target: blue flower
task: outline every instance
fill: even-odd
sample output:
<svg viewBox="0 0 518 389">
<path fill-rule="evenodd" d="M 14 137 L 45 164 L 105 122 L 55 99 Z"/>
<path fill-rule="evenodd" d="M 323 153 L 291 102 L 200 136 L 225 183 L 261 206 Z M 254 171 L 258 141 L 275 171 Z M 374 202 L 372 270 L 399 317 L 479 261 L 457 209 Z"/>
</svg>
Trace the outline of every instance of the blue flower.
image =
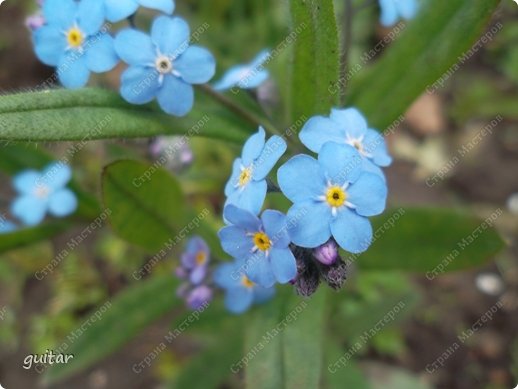
<svg viewBox="0 0 518 389">
<path fill-rule="evenodd" d="M 173 0 L 105 0 L 106 14 L 107 19 L 112 22 L 117 22 L 128 17 L 136 12 L 139 6 L 157 10 L 170 15 L 174 12 L 175 4 Z"/>
<path fill-rule="evenodd" d="M 225 300 L 225 305 L 228 310 L 233 313 L 238 314 L 245 312 L 254 303 L 262 303 L 267 301 L 273 297 L 275 293 L 275 288 L 264 288 L 252 282 L 244 273 L 245 263 L 244 259 L 238 259 L 231 263 L 226 263 L 218 266 L 214 273 L 214 281 L 216 285 L 226 291 Z"/>
<path fill-rule="evenodd" d="M 241 158 L 237 158 L 234 162 L 231 176 L 225 187 L 225 194 L 227 197 L 226 205 L 232 204 L 238 207 L 249 211 L 255 214 L 259 213 L 266 197 L 267 189 L 266 177 L 277 162 L 286 150 L 287 146 L 285 141 L 280 136 L 272 136 L 265 144 L 265 131 L 261 126 L 258 132 L 250 137 L 244 145 Z"/>
<path fill-rule="evenodd" d="M 152 24 L 151 37 L 134 29 L 125 29 L 118 34 L 115 40 L 115 48 L 119 56 L 131 66 L 121 75 L 121 95 L 129 102 L 135 104 L 145 104 L 150 102 L 156 97 L 160 106 L 165 112 L 177 116 L 183 116 L 191 110 L 194 102 L 194 91 L 191 84 L 202 84 L 208 82 L 213 76 L 215 72 L 215 59 L 209 51 L 197 46 L 189 46 L 190 27 L 183 19 L 176 17 L 159 16 Z"/>
<path fill-rule="evenodd" d="M 417 13 L 419 7 L 418 6 L 417 0 L 379 0 L 381 9 L 380 23 L 384 26 L 389 27 L 394 25 L 401 19 L 410 19 L 414 18 Z"/>
<path fill-rule="evenodd" d="M 244 271 L 251 281 L 267 288 L 271 287 L 277 282 L 283 284 L 293 280 L 297 272 L 296 260 L 289 247 L 290 241 L 286 216 L 279 211 L 271 210 L 265 210 L 260 219 L 248 211 L 230 205 L 224 208 L 224 217 L 232 224 L 221 229 L 218 234 L 224 251 L 236 259 L 242 259 L 246 260 Z"/>
<path fill-rule="evenodd" d="M 362 170 L 362 160 L 357 150 L 351 146 L 328 142 L 321 148 L 318 160 L 306 155 L 296 155 L 278 169 L 278 182 L 283 193 L 294 203 L 288 212 L 291 239 L 296 245 L 307 248 L 314 248 L 326 243 L 332 235 L 343 249 L 353 253 L 360 253 L 367 249 L 372 239 L 372 228 L 367 217 L 380 214 L 385 208 L 387 189 L 384 180 L 377 175 Z"/>
<path fill-rule="evenodd" d="M 243 89 L 253 89 L 258 87 L 269 78 L 269 72 L 263 67 L 265 62 L 271 57 L 269 51 L 265 50 L 256 56 L 256 58 L 251 63 L 243 65 L 237 65 L 228 70 L 220 80 L 214 84 L 214 89 L 220 91 L 227 90 L 236 87 Z"/>
<path fill-rule="evenodd" d="M 181 278 L 186 279 L 188 278 L 190 282 L 195 285 L 200 284 L 206 276 L 208 269 L 208 265 L 210 261 L 210 251 L 208 246 L 204 240 L 200 236 L 195 236 L 188 241 L 185 250 L 181 256 L 181 268 L 177 269 L 177 274 Z"/>
<path fill-rule="evenodd" d="M 37 225 L 43 220 L 47 212 L 56 217 L 64 217 L 71 214 L 76 210 L 78 203 L 75 194 L 70 190 L 65 187 L 70 180 L 72 173 L 70 167 L 62 163 L 52 163 L 41 172 L 30 170 L 24 171 L 13 178 L 13 186 L 19 194 L 11 206 L 11 213 L 27 225 Z"/>
<path fill-rule="evenodd" d="M 104 21 L 104 11 L 102 2 L 98 0 L 82 0 L 78 2 L 71 0 L 45 0 L 43 7 L 43 13 L 46 24 L 33 32 L 33 38 L 37 57 L 47 65 L 57 67 L 57 74 L 60 81 L 66 88 L 79 88 L 84 86 L 88 81 L 91 72 L 99 73 L 108 71 L 114 68 L 119 61 L 113 46 L 113 38 L 102 29 Z"/>
<path fill-rule="evenodd" d="M 330 118 L 319 116 L 312 117 L 303 127 L 299 135 L 302 143 L 312 151 L 318 153 L 326 142 L 330 141 L 343 144 L 348 144 L 356 148 L 359 152 L 364 161 L 363 166 L 364 170 L 379 174 L 380 176 L 384 177 L 382 170 L 378 167 L 384 167 L 392 164 L 392 159 L 388 153 L 384 137 L 378 131 L 368 128 L 367 122 L 361 113 L 355 108 L 347 109 L 333 109 L 331 113 Z"/>
</svg>

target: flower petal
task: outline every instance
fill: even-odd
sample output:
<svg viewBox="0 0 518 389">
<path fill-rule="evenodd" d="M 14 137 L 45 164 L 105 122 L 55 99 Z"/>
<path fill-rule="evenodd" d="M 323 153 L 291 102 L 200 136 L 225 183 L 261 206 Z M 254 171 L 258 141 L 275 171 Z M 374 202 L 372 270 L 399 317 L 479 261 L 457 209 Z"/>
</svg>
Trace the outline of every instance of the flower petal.
<svg viewBox="0 0 518 389">
<path fill-rule="evenodd" d="M 379 176 L 372 173 L 362 173 L 358 180 L 347 189 L 348 198 L 347 201 L 353 204 L 357 213 L 362 216 L 372 216 L 377 215 L 383 212 L 385 208 L 387 195 L 387 188 L 386 184 Z"/>
<path fill-rule="evenodd" d="M 280 212 L 275 210 L 265 210 L 261 216 L 262 223 L 265 231 L 269 238 L 272 242 L 273 247 L 280 249 L 283 249 L 288 247 L 290 243 L 290 239 L 288 231 L 287 216 Z"/>
<path fill-rule="evenodd" d="M 60 189 L 66 186 L 72 177 L 72 171 L 69 165 L 62 162 L 54 162 L 49 165 L 44 169 L 38 182 L 43 184 L 53 189 Z"/>
<path fill-rule="evenodd" d="M 239 189 L 228 197 L 225 205 L 232 204 L 238 207 L 246 210 L 256 215 L 260 212 L 265 200 L 267 192 L 267 184 L 265 180 L 259 181 L 250 181 L 243 189 Z"/>
<path fill-rule="evenodd" d="M 238 190 L 236 186 L 237 183 L 241 172 L 242 161 L 240 158 L 236 158 L 233 163 L 232 172 L 230 177 L 226 184 L 224 192 L 227 197 L 234 193 L 234 192 Z"/>
<path fill-rule="evenodd" d="M 58 27 L 51 25 L 45 25 L 33 32 L 34 46 L 36 56 L 45 64 L 51 66 L 57 66 L 62 55 L 63 55 L 66 45 L 66 39 L 63 33 Z"/>
<path fill-rule="evenodd" d="M 245 143 L 242 152 L 242 157 L 244 167 L 249 167 L 253 161 L 259 157 L 265 145 L 265 130 L 260 126 L 258 132 L 249 137 Z"/>
<path fill-rule="evenodd" d="M 67 216 L 71 214 L 77 209 L 78 203 L 76 196 L 71 190 L 67 189 L 61 189 L 50 196 L 49 201 L 49 211 L 53 216 L 58 217 L 63 217 Z"/>
<path fill-rule="evenodd" d="M 104 22 L 105 18 L 105 7 L 103 1 L 95 0 L 81 0 L 78 5 L 79 9 L 78 14 L 78 24 L 83 32 L 84 32 L 88 35 L 93 35 L 99 32 Z"/>
<path fill-rule="evenodd" d="M 218 91 L 222 91 L 230 89 L 238 84 L 242 77 L 240 76 L 246 71 L 247 67 L 244 65 L 236 65 L 228 70 L 219 81 L 216 82 L 213 86 L 214 89 Z"/>
<path fill-rule="evenodd" d="M 106 18 L 111 22 L 117 22 L 128 17 L 136 12 L 138 8 L 138 4 L 136 0 L 104 0 L 106 9 Z"/>
<path fill-rule="evenodd" d="M 34 170 L 26 170 L 18 174 L 13 177 L 13 185 L 16 190 L 21 194 L 25 194 L 29 195 L 33 194 L 35 188 L 37 184 L 41 177 L 40 173 Z"/>
<path fill-rule="evenodd" d="M 246 258 L 251 255 L 253 244 L 252 239 L 246 235 L 246 231 L 240 227 L 234 226 L 228 226 L 222 228 L 218 233 L 221 243 L 223 250 L 230 255 L 235 258 Z"/>
<path fill-rule="evenodd" d="M 270 256 L 271 267 L 274 275 L 278 283 L 284 284 L 292 280 L 296 277 L 297 273 L 297 267 L 295 258 L 292 253 L 288 248 L 282 249 L 273 248 L 271 251 Z"/>
<path fill-rule="evenodd" d="M 400 15 L 405 19 L 411 19 L 415 17 L 418 11 L 419 6 L 416 0 L 399 0 L 396 4 L 399 10 Z"/>
<path fill-rule="evenodd" d="M 381 9 L 380 22 L 383 26 L 388 27 L 396 24 L 399 18 L 399 15 L 395 0 L 379 0 Z"/>
<path fill-rule="evenodd" d="M 271 299 L 275 294 L 275 289 L 274 287 L 270 288 L 264 288 L 257 285 L 253 287 L 254 298 L 254 302 L 260 304 L 265 302 Z"/>
<path fill-rule="evenodd" d="M 16 218 L 20 219 L 23 223 L 27 225 L 32 226 L 39 224 L 44 218 L 47 210 L 47 203 L 44 201 L 33 196 L 23 196 L 18 198 L 11 204 L 11 212 Z"/>
<path fill-rule="evenodd" d="M 116 37 L 114 44 L 116 52 L 122 60 L 130 65 L 153 66 L 156 58 L 155 47 L 152 42 L 150 37 L 144 33 L 131 28 L 127 28 L 119 32 Z"/>
<path fill-rule="evenodd" d="M 299 246 L 309 248 L 315 248 L 327 242 L 331 235 L 330 224 L 331 216 L 331 208 L 323 202 L 306 202 L 302 203 L 297 203 L 292 206 L 288 212 L 288 217 L 289 233 L 293 243 Z"/>
<path fill-rule="evenodd" d="M 236 266 L 235 263 L 224 263 L 216 267 L 213 276 L 214 283 L 221 288 L 226 289 L 234 288 L 240 285 L 242 274 Z"/>
<path fill-rule="evenodd" d="M 175 6 L 175 4 L 173 0 L 138 0 L 141 5 L 148 8 L 158 10 L 164 13 L 168 14 L 172 14 L 174 10 Z"/>
<path fill-rule="evenodd" d="M 315 116 L 308 120 L 303 127 L 299 135 L 301 142 L 309 149 L 314 152 L 319 153 L 323 145 L 327 142 L 345 143 L 346 139 L 345 133 L 343 127 L 339 126 L 336 122 L 328 118 L 320 116 Z"/>
<path fill-rule="evenodd" d="M 260 230 L 261 226 L 261 220 L 253 214 L 246 210 L 241 209 L 231 204 L 224 207 L 224 217 L 227 221 L 236 226 L 249 232 L 256 232 Z"/>
<path fill-rule="evenodd" d="M 104 33 L 100 33 L 88 39 L 89 45 L 86 52 L 86 59 L 88 68 L 92 71 L 98 73 L 110 71 L 117 65 L 119 59 L 114 47 L 114 39 L 108 34 Z"/>
<path fill-rule="evenodd" d="M 205 277 L 207 273 L 207 266 L 198 266 L 194 268 L 190 274 L 190 282 L 195 285 L 200 284 L 203 280 Z"/>
<path fill-rule="evenodd" d="M 158 92 L 159 86 L 159 75 L 154 69 L 135 66 L 131 66 L 124 71 L 121 77 L 121 86 L 120 93 L 125 100 L 133 104 L 145 104 L 153 100 Z"/>
<path fill-rule="evenodd" d="M 381 134 L 374 130 L 368 129 L 365 134 L 363 141 L 363 146 L 366 151 L 372 155 L 372 160 L 376 165 L 381 166 L 389 166 L 392 162 L 392 158 L 388 153 L 386 143 L 384 138 Z"/>
<path fill-rule="evenodd" d="M 265 253 L 261 251 L 257 251 L 253 256 L 251 260 L 247 260 L 245 272 L 249 279 L 260 286 L 267 288 L 271 287 L 275 284 L 276 280 L 274 275 L 272 269 L 269 259 L 266 257 Z"/>
<path fill-rule="evenodd" d="M 289 160 L 278 169 L 277 177 L 280 188 L 285 196 L 294 203 L 313 200 L 324 193 L 326 185 L 325 178 L 317 161 L 312 157 L 305 155 L 297 155 Z"/>
<path fill-rule="evenodd" d="M 43 12 L 47 25 L 57 27 L 63 30 L 66 30 L 72 26 L 75 21 L 78 9 L 78 4 L 73 0 L 45 0 L 43 3 Z"/>
<path fill-rule="evenodd" d="M 365 251 L 369 247 L 372 240 L 372 228 L 370 222 L 366 217 L 360 216 L 353 211 L 343 208 L 333 220 L 331 223 L 331 230 L 333 236 L 341 248 L 352 253 L 360 253 Z"/>
<path fill-rule="evenodd" d="M 268 175 L 275 165 L 285 152 L 287 148 L 287 144 L 281 137 L 274 135 L 267 141 L 263 148 L 261 153 L 258 158 L 254 161 L 253 174 L 253 179 L 258 180 L 264 179 Z"/>
<path fill-rule="evenodd" d="M 192 109 L 194 102 L 194 91 L 192 86 L 172 75 L 168 75 L 164 77 L 163 85 L 159 90 L 157 96 L 160 107 L 167 113 L 178 117 L 185 116 Z"/>
<path fill-rule="evenodd" d="M 151 33 L 151 38 L 154 44 L 158 46 L 161 54 L 166 55 L 172 60 L 176 59 L 178 57 L 189 47 L 190 35 L 190 28 L 186 21 L 178 17 L 159 16 L 153 23 Z"/>
<path fill-rule="evenodd" d="M 73 50 L 65 51 L 65 54 L 60 59 L 59 65 L 57 69 L 59 79 L 63 86 L 70 89 L 77 89 L 83 87 L 87 84 L 90 74 L 89 70 L 86 63 L 86 59 L 85 55 Z"/>
<path fill-rule="evenodd" d="M 191 46 L 182 53 L 174 63 L 174 68 L 179 72 L 182 79 L 186 82 L 192 84 L 200 84 L 208 82 L 215 74 L 216 66 L 215 58 L 207 49 L 196 46 Z"/>
<path fill-rule="evenodd" d="M 238 314 L 245 312 L 251 305 L 253 300 L 253 292 L 252 288 L 240 287 L 228 289 L 225 298 L 225 305 L 228 310 L 233 313 Z"/>
<path fill-rule="evenodd" d="M 346 134 L 353 138 L 358 138 L 362 136 L 367 130 L 368 126 L 367 122 L 365 118 L 360 111 L 355 108 L 349 108 L 347 109 L 332 109 L 330 117 L 333 121 L 339 125 L 342 130 L 342 133 Z"/>
<path fill-rule="evenodd" d="M 326 177 L 326 179 L 337 185 L 342 185 L 347 182 L 353 182 L 358 178 L 361 173 L 363 163 L 363 159 L 357 150 L 353 146 L 331 142 L 324 144 L 318 157 L 318 161 L 324 170 Z"/>
</svg>

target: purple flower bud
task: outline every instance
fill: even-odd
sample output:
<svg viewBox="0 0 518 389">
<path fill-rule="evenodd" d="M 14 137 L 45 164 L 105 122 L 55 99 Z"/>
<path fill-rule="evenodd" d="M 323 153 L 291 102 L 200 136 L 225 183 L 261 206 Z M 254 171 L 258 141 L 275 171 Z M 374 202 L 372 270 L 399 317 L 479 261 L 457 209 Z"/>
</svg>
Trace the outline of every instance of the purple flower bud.
<svg viewBox="0 0 518 389">
<path fill-rule="evenodd" d="M 330 266 L 321 267 L 321 275 L 324 280 L 329 286 L 335 290 L 341 289 L 347 278 L 347 266 L 340 258 L 337 262 Z"/>
<path fill-rule="evenodd" d="M 334 239 L 330 239 L 329 241 L 314 250 L 313 253 L 314 257 L 321 263 L 325 265 L 331 265 L 335 263 L 338 257 L 338 247 Z"/>
<path fill-rule="evenodd" d="M 43 16 L 40 14 L 29 15 L 25 20 L 25 26 L 29 29 L 33 31 L 37 30 L 45 24 L 45 20 Z"/>
<path fill-rule="evenodd" d="M 205 285 L 201 285 L 193 289 L 186 298 L 186 302 L 189 308 L 193 310 L 198 310 L 211 301 L 213 296 L 213 292 L 212 289 Z"/>
<path fill-rule="evenodd" d="M 175 275 L 180 279 L 186 279 L 188 276 L 188 272 L 184 267 L 180 266 L 175 269 Z"/>
</svg>

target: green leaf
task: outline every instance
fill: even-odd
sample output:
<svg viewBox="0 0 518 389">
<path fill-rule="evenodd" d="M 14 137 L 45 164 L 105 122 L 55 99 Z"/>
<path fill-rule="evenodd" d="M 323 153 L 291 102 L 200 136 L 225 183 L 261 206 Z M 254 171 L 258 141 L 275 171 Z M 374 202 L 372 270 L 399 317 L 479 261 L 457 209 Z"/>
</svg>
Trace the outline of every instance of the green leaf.
<svg viewBox="0 0 518 389">
<path fill-rule="evenodd" d="M 321 378 L 321 372 L 322 368 L 326 305 L 326 291 L 322 290 L 310 299 L 306 300 L 294 295 L 285 293 L 276 297 L 274 301 L 256 309 L 252 314 L 252 318 L 247 326 L 244 357 L 247 361 L 245 375 L 247 389 L 278 388 L 294 389 L 299 388 L 318 388 Z"/>
<path fill-rule="evenodd" d="M 83 321 L 81 326 L 74 330 L 55 351 L 59 350 L 65 354 L 73 354 L 74 358 L 66 364 L 52 364 L 45 374 L 45 381 L 50 384 L 62 380 L 91 366 L 117 350 L 139 333 L 144 328 L 171 310 L 181 301 L 173 296 L 177 281 L 169 275 L 163 275 L 140 282 L 128 288 L 93 312 Z"/>
<path fill-rule="evenodd" d="M 195 109 L 185 118 L 175 118 L 160 111 L 153 105 L 138 106 L 127 103 L 115 92 L 99 89 L 84 88 L 79 90 L 66 90 L 60 89 L 0 96 L 0 140 L 37 141 L 57 141 L 72 140 L 76 141 L 115 138 L 148 137 L 163 134 L 191 134 L 242 143 L 248 135 L 236 123 L 236 116 L 229 120 L 225 115 L 221 115 L 221 107 L 205 102 L 204 98 L 199 98 Z"/>
<path fill-rule="evenodd" d="M 399 118 L 416 98 L 451 69 L 456 70 L 455 65 L 472 46 L 484 29 L 501 0 L 450 0 L 446 1 L 428 1 L 415 20 L 411 21 L 406 29 L 388 49 L 385 55 L 370 68 L 351 81 L 351 89 L 348 101 L 362 110 L 375 128 L 384 129 Z"/>
<path fill-rule="evenodd" d="M 162 249 L 165 243 L 174 238 L 176 234 L 186 227 L 187 221 L 186 203 L 179 184 L 166 170 L 140 162 L 127 160 L 122 160 L 107 166 L 104 170 L 102 177 L 102 191 L 105 208 L 110 210 L 110 220 L 114 229 L 122 238 L 151 250 Z"/>
<path fill-rule="evenodd" d="M 504 247 L 504 243 L 493 225 L 498 218 L 502 211 L 498 210 L 484 220 L 452 210 L 435 208 L 399 208 L 386 211 L 384 215 L 373 220 L 373 227 L 375 240 L 369 249 L 357 258 L 345 255 L 356 261 L 359 267 L 363 269 L 382 270 L 399 270 L 421 272 L 437 275 L 445 272 L 469 268 L 481 265 L 487 261 Z"/>
<path fill-rule="evenodd" d="M 348 350 L 341 349 L 337 343 L 334 340 L 328 339 L 326 343 L 326 355 L 325 382 L 326 383 L 325 387 L 329 389 L 371 389 L 371 388 L 365 376 L 353 360 L 349 360 L 343 363 L 338 362 Z"/>
<path fill-rule="evenodd" d="M 71 226 L 70 223 L 62 221 L 51 221 L 35 227 L 19 229 L 11 233 L 0 234 L 0 253 L 19 248 L 25 247 L 30 244 L 49 239 L 67 230 Z"/>
<path fill-rule="evenodd" d="M 294 39 L 294 49 L 291 82 L 291 88 L 292 122 L 304 116 L 308 118 L 316 114 L 328 114 L 330 108 L 336 104 L 338 95 L 329 93 L 329 89 L 336 81 L 339 76 L 339 44 L 333 1 L 305 0 L 290 0 L 290 7 L 292 18 L 292 32 Z"/>
</svg>

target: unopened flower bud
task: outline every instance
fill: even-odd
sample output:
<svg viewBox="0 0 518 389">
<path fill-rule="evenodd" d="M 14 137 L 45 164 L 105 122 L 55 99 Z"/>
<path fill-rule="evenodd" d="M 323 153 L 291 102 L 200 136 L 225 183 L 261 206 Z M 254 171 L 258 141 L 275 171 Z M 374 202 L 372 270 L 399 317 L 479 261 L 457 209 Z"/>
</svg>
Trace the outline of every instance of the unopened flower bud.
<svg viewBox="0 0 518 389">
<path fill-rule="evenodd" d="M 324 244 L 313 250 L 313 254 L 315 258 L 321 263 L 325 265 L 331 265 L 335 263 L 338 257 L 338 247 L 334 239 L 330 239 Z"/>
</svg>

